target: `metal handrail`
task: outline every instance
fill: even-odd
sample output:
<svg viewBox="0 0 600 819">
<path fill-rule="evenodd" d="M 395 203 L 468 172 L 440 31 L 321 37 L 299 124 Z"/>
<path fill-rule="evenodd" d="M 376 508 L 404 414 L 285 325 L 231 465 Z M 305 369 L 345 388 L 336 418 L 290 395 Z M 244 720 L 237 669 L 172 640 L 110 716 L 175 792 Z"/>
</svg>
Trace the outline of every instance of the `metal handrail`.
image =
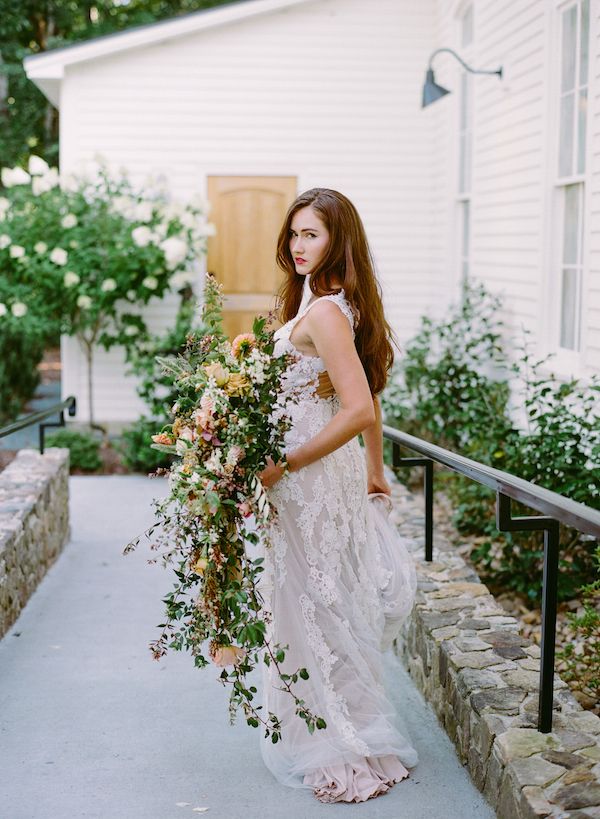
<svg viewBox="0 0 600 819">
<path fill-rule="evenodd" d="M 29 426 L 40 423 L 39 434 L 39 442 L 40 454 L 44 453 L 44 436 L 46 427 L 60 427 L 65 426 L 64 409 L 68 409 L 69 416 L 73 417 L 76 413 L 76 397 L 70 396 L 65 400 L 50 407 L 19 419 L 4 427 L 0 428 L 0 438 L 4 437 Z M 60 418 L 59 422 L 39 423 L 46 418 L 57 413 L 60 412 Z"/>
<path fill-rule="evenodd" d="M 422 465 L 425 469 L 425 561 L 431 561 L 433 556 L 433 462 L 438 463 L 496 491 L 496 523 L 499 531 L 542 530 L 544 539 L 544 555 L 542 585 L 542 620 L 538 719 L 538 730 L 543 733 L 552 731 L 552 715 L 556 626 L 559 545 L 559 522 L 600 540 L 600 512 L 518 477 L 457 454 L 384 424 L 383 436 L 392 442 L 392 462 L 394 467 Z M 517 501 L 544 514 L 543 515 L 511 517 L 511 500 Z M 421 458 L 400 458 L 400 446 L 418 453 Z"/>
</svg>

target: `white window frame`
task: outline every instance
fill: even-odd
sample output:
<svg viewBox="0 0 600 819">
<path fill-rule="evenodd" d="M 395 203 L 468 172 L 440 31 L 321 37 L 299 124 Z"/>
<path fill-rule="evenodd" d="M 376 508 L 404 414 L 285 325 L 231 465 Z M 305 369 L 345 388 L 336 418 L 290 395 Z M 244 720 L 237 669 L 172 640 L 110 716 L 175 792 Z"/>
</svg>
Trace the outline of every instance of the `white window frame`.
<svg viewBox="0 0 600 819">
<path fill-rule="evenodd" d="M 464 282 L 472 278 L 472 178 L 474 137 L 473 133 L 474 113 L 474 90 L 473 75 L 459 65 L 456 80 L 457 103 L 456 108 L 456 166 L 454 235 L 455 239 L 455 280 L 460 291 Z M 466 0 L 455 7 L 455 40 L 457 53 L 470 65 L 473 59 L 475 35 L 475 0 Z M 467 135 L 469 141 L 468 154 L 468 166 L 464 175 L 468 183 L 463 191 L 462 186 L 461 171 L 463 159 L 463 135 Z M 471 41 L 463 47 L 463 24 L 465 16 L 470 12 L 471 16 Z M 467 84 L 469 96 L 469 107 L 466 113 L 466 128 L 462 128 L 463 82 Z M 465 276 L 465 266 L 467 271 Z"/>
<path fill-rule="evenodd" d="M 547 177 L 547 209 L 544 227 L 545 242 L 542 257 L 542 288 L 540 327 L 540 351 L 541 355 L 554 354 L 544 369 L 562 378 L 578 377 L 585 380 L 587 321 L 585 309 L 585 295 L 588 285 L 590 257 L 591 168 L 592 164 L 591 125 L 594 115 L 594 96 L 589 91 L 593 69 L 593 45 L 596 34 L 595 16 L 592 2 L 589 8 L 588 101 L 585 152 L 585 172 L 563 177 L 559 175 L 561 73 L 562 69 L 562 13 L 571 6 L 581 4 L 581 0 L 553 0 L 549 13 L 549 31 L 547 55 L 548 85 L 547 115 L 548 133 L 546 169 Z M 565 187 L 571 184 L 583 184 L 582 211 L 582 226 L 578 240 L 584 244 L 580 260 L 582 272 L 578 278 L 578 318 L 579 350 L 572 350 L 560 346 L 561 324 L 564 215 Z M 561 59 L 552 59 L 555 54 L 561 54 Z"/>
</svg>

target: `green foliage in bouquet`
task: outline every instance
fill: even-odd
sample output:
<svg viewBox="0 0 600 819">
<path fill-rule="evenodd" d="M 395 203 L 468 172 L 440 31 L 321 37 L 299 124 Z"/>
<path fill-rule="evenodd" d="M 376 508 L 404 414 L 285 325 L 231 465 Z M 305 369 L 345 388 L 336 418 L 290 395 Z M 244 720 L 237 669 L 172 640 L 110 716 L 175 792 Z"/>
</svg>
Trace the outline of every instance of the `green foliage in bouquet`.
<svg viewBox="0 0 600 819">
<path fill-rule="evenodd" d="M 175 565 L 176 584 L 165 598 L 166 618 L 160 636 L 150 644 L 155 658 L 161 658 L 169 648 L 190 651 L 198 668 L 207 665 L 210 659 L 223 669 L 220 678 L 224 685 L 231 685 L 230 720 L 241 707 L 250 726 L 261 726 L 274 743 L 281 739 L 281 724 L 276 714 L 260 715 L 261 707 L 253 703 L 256 688 L 246 683 L 246 677 L 261 661 L 275 668 L 283 689 L 294 698 L 296 715 L 305 721 L 310 732 L 326 726 L 323 718 L 312 713 L 304 700 L 297 696 L 292 686 L 309 677 L 306 668 L 282 671 L 286 648 L 269 639 L 269 612 L 265 607 L 259 584 L 263 558 L 250 559 L 245 545 L 261 542 L 270 549 L 269 526 L 276 513 L 258 476 L 266 466 L 267 456 L 279 461 L 289 419 L 278 404 L 281 379 L 288 363 L 288 356 L 274 356 L 273 332 L 266 330 L 267 318 L 255 318 L 252 333 L 241 334 L 230 344 L 222 329 L 220 286 L 208 276 L 202 331 L 189 333 L 183 354 L 158 360 L 172 379 L 177 398 L 171 408 L 173 420 L 151 437 L 157 450 L 176 457 L 168 473 L 170 494 L 163 501 L 154 501 L 158 521 L 146 534 L 161 530 L 152 548 L 164 547 L 161 557 L 164 565 Z M 138 545 L 139 537 L 125 547 L 125 554 Z"/>
</svg>

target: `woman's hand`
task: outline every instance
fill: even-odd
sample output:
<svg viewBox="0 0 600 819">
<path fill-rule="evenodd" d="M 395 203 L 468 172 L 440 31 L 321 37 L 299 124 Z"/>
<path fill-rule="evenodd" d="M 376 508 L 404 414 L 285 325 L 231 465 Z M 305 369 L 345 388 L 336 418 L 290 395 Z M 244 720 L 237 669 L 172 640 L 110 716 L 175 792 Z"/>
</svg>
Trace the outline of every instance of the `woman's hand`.
<svg viewBox="0 0 600 819">
<path fill-rule="evenodd" d="M 391 495 L 391 488 L 389 484 L 382 473 L 378 474 L 368 474 L 367 479 L 367 490 L 368 494 L 376 492 Z"/>
<path fill-rule="evenodd" d="M 273 486 L 284 474 L 284 468 L 278 464 L 275 464 L 271 456 L 267 456 L 267 467 L 261 472 L 257 474 L 264 487 L 269 488 Z"/>
</svg>

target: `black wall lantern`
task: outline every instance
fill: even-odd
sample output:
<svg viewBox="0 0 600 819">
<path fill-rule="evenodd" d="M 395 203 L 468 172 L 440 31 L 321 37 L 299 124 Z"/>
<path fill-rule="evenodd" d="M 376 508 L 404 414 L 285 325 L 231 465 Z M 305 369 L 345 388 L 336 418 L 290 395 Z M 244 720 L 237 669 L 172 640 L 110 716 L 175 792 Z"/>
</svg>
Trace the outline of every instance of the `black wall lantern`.
<svg viewBox="0 0 600 819">
<path fill-rule="evenodd" d="M 480 74 L 488 74 L 497 75 L 502 79 L 502 67 L 495 71 L 481 70 L 476 70 L 468 66 L 452 49 L 446 48 L 441 48 L 434 51 L 430 57 L 424 86 L 423 87 L 422 108 L 423 108 L 451 92 L 435 82 L 434 73 L 432 67 L 433 58 L 440 52 L 447 52 L 451 54 L 462 64 L 465 69 L 471 73 Z"/>
</svg>

